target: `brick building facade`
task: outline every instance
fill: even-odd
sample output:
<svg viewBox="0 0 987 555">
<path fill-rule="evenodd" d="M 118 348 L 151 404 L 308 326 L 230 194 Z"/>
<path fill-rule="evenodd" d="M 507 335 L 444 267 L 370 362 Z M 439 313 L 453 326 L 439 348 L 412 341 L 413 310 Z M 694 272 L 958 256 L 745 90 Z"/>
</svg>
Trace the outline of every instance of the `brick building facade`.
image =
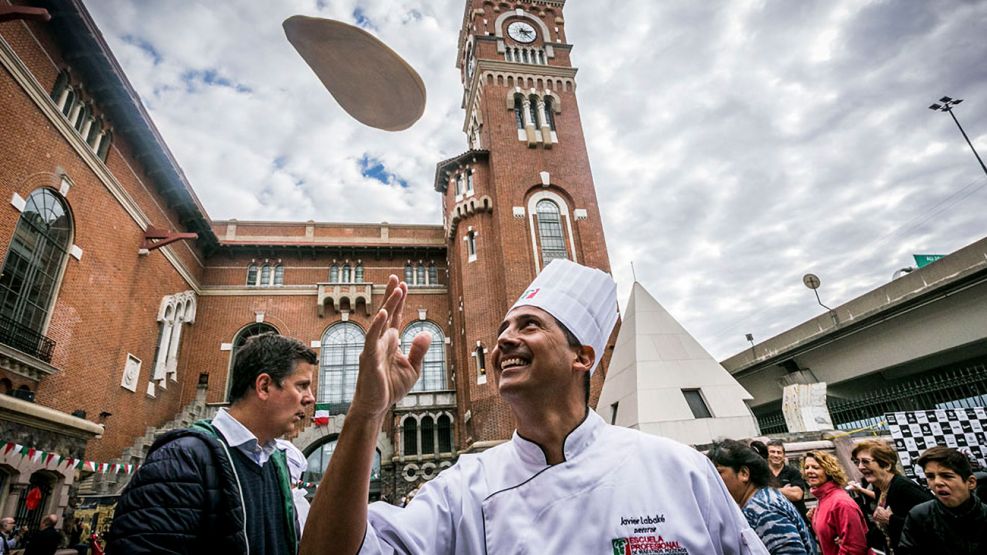
<svg viewBox="0 0 987 555">
<path fill-rule="evenodd" d="M 443 199 L 443 222 L 432 225 L 211 221 L 80 0 L 44 0 L 0 5 L 16 17 L 0 23 L 0 195 L 9 201 L 0 212 L 0 250 L 5 262 L 0 284 L 0 387 L 4 420 L 18 421 L 17 440 L 55 453 L 50 434 L 25 435 L 24 427 L 62 431 L 76 439 L 73 454 L 101 462 L 139 464 L 153 434 L 184 422 L 185 415 L 209 413 L 225 403 L 235 348 L 248 335 L 270 330 L 302 339 L 321 355 L 317 400 L 330 410 L 329 424 L 302 428 L 292 440 L 309 456 L 313 481 L 322 472 L 344 418 L 363 335 L 390 273 L 410 283 L 407 336 L 426 330 L 436 335 L 422 384 L 394 410 L 390 428 L 380 431 L 381 464 L 372 492 L 396 500 L 453 462 L 459 453 L 482 450 L 508 438 L 514 427 L 508 408 L 499 398 L 486 366 L 502 315 L 544 264 L 560 256 L 609 271 L 608 257 L 575 94 L 575 68 L 571 67 L 562 11 L 565 0 L 506 2 L 467 0 L 456 61 L 464 84 L 464 153 L 437 164 L 434 187 Z M 28 518 L 65 507 L 77 470 L 6 453 L 0 459 L 0 512 Z M 107 480 L 82 473 L 81 493 L 114 493 L 127 479 Z M 23 511 L 24 493 L 36 485 L 46 492 L 42 509 Z M 592 402 L 598 397 L 610 351 L 593 380 Z M 37 21 L 25 7 L 48 9 L 50 21 Z"/>
</svg>

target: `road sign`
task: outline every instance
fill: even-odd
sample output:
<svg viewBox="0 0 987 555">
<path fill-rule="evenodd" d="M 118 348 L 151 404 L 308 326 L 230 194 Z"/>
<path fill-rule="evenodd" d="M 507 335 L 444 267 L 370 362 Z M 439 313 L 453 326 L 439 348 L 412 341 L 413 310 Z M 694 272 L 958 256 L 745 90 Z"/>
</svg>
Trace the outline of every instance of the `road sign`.
<svg viewBox="0 0 987 555">
<path fill-rule="evenodd" d="M 947 255 L 929 254 L 914 254 L 913 256 L 915 261 L 918 268 L 921 268 L 938 260 L 942 258 Z"/>
</svg>

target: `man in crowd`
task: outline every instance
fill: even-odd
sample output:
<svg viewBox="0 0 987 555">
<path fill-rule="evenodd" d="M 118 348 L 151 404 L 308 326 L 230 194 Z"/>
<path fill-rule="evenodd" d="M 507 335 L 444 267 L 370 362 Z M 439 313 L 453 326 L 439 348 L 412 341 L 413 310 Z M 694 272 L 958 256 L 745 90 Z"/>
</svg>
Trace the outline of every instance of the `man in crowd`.
<svg viewBox="0 0 987 555">
<path fill-rule="evenodd" d="M 63 536 L 55 527 L 58 522 L 58 516 L 53 513 L 44 517 L 41 522 L 39 530 L 30 537 L 25 550 L 24 555 L 53 555 L 63 542 Z"/>
<path fill-rule="evenodd" d="M 8 555 L 17 545 L 17 538 L 14 532 L 15 521 L 13 517 L 6 517 L 0 518 L 0 555 Z"/>
<path fill-rule="evenodd" d="M 385 304 L 372 321 L 361 358 L 356 390 L 333 456 L 313 504 L 302 544 L 302 554 L 351 553 L 569 553 L 660 552 L 743 554 L 768 552 L 741 514 L 712 464 L 699 452 L 673 441 L 610 425 L 588 407 L 590 374 L 597 368 L 617 319 L 616 285 L 606 273 L 564 260 L 553 260 L 503 318 L 491 360 L 497 390 L 510 407 L 517 427 L 511 440 L 477 455 L 461 455 L 457 463 L 426 484 L 404 509 L 377 502 L 368 509 L 369 480 L 377 436 L 391 408 L 416 384 L 431 337 L 424 333 L 414 338 L 406 355 L 399 350 L 402 311 L 408 286 L 391 275 L 385 295 Z"/>
<path fill-rule="evenodd" d="M 308 508 L 303 498 L 292 493 L 291 484 L 298 479 L 305 462 L 299 451 L 276 438 L 290 432 L 305 416 L 305 409 L 315 401 L 311 387 L 318 356 L 298 340 L 273 334 L 264 334 L 251 338 L 235 355 L 229 409 L 221 409 L 212 421 L 198 421 L 190 428 L 164 434 L 150 449 L 148 457 L 122 495 L 115 512 L 107 552 L 111 554 L 161 553 L 204 554 L 246 553 L 255 554 L 296 554 L 302 522 L 298 517 Z"/>
<path fill-rule="evenodd" d="M 929 487 L 936 498 L 913 507 L 906 517 L 896 555 L 913 555 L 939 553 L 954 555 L 980 554 L 987 553 L 987 506 L 974 494 L 977 484 L 969 461 L 965 454 L 953 448 L 938 446 L 926 450 L 917 461 L 922 466 Z"/>
<path fill-rule="evenodd" d="M 801 516 L 808 522 L 807 516 L 807 509 L 804 498 L 808 486 L 799 470 L 787 464 L 786 452 L 783 441 L 774 439 L 767 443 L 768 462 L 770 470 L 781 485 L 780 491 L 795 507 Z"/>
</svg>

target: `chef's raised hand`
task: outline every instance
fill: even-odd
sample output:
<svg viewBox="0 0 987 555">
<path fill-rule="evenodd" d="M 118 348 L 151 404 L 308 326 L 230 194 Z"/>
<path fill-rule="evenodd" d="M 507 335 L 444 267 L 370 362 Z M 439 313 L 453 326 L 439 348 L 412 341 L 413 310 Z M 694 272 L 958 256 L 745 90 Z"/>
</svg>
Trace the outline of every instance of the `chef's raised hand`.
<svg viewBox="0 0 987 555">
<path fill-rule="evenodd" d="M 431 334 L 424 332 L 417 335 L 413 340 L 407 356 L 400 350 L 400 329 L 407 292 L 407 284 L 399 281 L 395 275 L 390 275 L 385 292 L 383 306 L 375 315 L 368 330 L 364 347 L 359 360 L 359 374 L 350 411 L 374 418 L 381 418 L 390 407 L 406 395 L 417 381 L 420 376 L 423 360 L 431 342 Z"/>
</svg>

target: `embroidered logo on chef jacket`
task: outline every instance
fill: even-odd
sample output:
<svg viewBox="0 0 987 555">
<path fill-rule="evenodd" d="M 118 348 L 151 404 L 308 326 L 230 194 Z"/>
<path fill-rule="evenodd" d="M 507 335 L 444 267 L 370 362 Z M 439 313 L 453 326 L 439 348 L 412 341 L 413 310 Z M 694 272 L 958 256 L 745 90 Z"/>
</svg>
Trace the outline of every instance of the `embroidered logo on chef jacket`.
<svg viewBox="0 0 987 555">
<path fill-rule="evenodd" d="M 664 539 L 662 536 L 633 536 L 624 538 L 616 538 L 612 540 L 613 555 L 688 555 L 688 550 L 682 547 L 677 541 Z"/>
</svg>

